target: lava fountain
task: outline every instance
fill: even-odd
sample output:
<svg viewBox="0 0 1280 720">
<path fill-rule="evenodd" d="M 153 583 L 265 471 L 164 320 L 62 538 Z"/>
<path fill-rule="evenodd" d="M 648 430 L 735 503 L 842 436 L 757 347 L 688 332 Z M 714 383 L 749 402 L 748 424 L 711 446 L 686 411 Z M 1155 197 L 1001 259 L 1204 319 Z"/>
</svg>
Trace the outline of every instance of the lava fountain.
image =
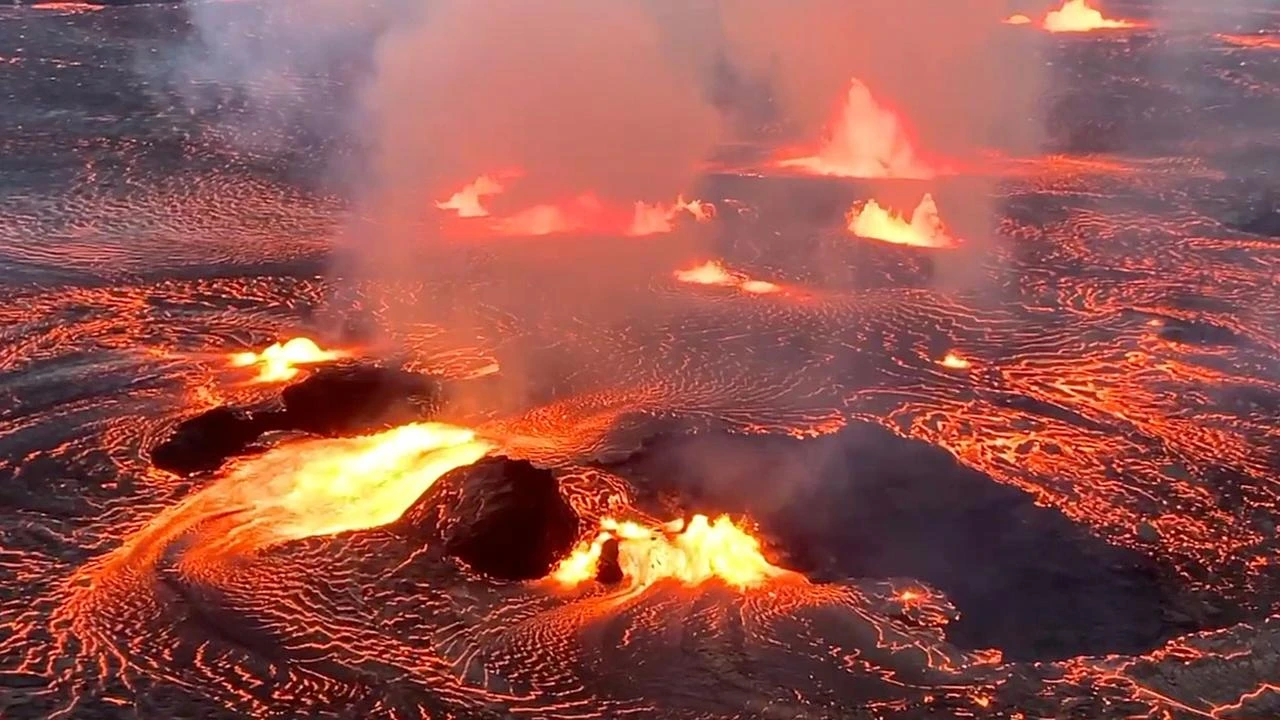
<svg viewBox="0 0 1280 720">
<path fill-rule="evenodd" d="M 1061 8 L 1049 12 L 1044 19 L 1043 28 L 1051 33 L 1074 32 L 1085 32 L 1102 29 L 1120 29 L 1137 27 L 1139 24 L 1126 20 L 1115 20 L 1104 17 L 1101 12 L 1088 5 L 1087 0 L 1065 0 Z"/>
<path fill-rule="evenodd" d="M 949 234 L 941 220 L 935 201 L 930 194 L 925 194 L 913 212 L 909 221 L 899 214 L 882 207 L 874 200 L 869 200 L 865 204 L 852 206 L 847 216 L 847 229 L 857 236 L 898 244 L 929 248 L 950 248 L 959 245 L 958 241 Z"/>
<path fill-rule="evenodd" d="M 496 177 L 488 175 L 481 175 L 473 181 L 451 195 L 448 199 L 435 203 L 438 209 L 454 211 L 458 217 L 466 218 L 487 217 L 490 213 L 482 204 L 485 198 L 501 193 L 504 189 L 503 184 Z"/>
<path fill-rule="evenodd" d="M 759 541 L 722 514 L 713 521 L 698 513 L 687 524 L 681 518 L 657 527 L 647 527 L 637 523 L 606 518 L 601 521 L 601 530 L 592 542 L 581 545 L 558 565 L 552 577 L 563 585 L 576 586 L 597 576 L 607 543 L 617 542 L 617 563 L 624 580 L 634 593 L 664 580 L 674 580 L 686 586 L 696 586 L 716 579 L 739 590 L 754 587 L 774 578 L 799 576 L 769 563 L 762 554 Z"/>
<path fill-rule="evenodd" d="M 730 271 L 717 261 L 708 261 L 690 268 L 676 271 L 672 274 L 677 281 L 684 283 L 734 288 L 752 294 L 770 294 L 779 292 L 782 288 L 775 283 L 748 278 L 740 273 Z"/>
<path fill-rule="evenodd" d="M 934 177 L 938 173 L 919 156 L 907 129 L 894 111 L 885 105 L 860 80 L 852 79 L 842 105 L 836 116 L 828 126 L 825 136 L 817 151 L 810 154 L 783 158 L 776 163 L 778 167 L 802 170 L 814 174 L 840 177 L 926 179 Z"/>
<path fill-rule="evenodd" d="M 348 352 L 322 349 L 313 340 L 303 337 L 297 337 L 282 343 L 277 342 L 258 353 L 250 352 L 233 353 L 230 357 L 230 364 L 234 367 L 259 367 L 259 373 L 253 380 L 258 383 L 279 382 L 290 380 L 298 374 L 299 366 L 328 363 L 348 356 Z"/>
</svg>

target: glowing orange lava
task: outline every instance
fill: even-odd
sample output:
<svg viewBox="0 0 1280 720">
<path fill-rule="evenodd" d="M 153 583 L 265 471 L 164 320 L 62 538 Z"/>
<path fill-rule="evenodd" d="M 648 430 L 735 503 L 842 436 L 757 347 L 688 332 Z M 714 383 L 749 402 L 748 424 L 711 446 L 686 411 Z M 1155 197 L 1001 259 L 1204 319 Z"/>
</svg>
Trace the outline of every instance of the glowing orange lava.
<svg viewBox="0 0 1280 720">
<path fill-rule="evenodd" d="M 770 564 L 763 556 L 758 541 L 723 515 L 711 522 L 706 515 L 697 514 L 686 524 L 681 518 L 657 528 L 649 528 L 633 522 L 621 522 L 606 518 L 601 521 L 601 531 L 591 543 L 581 545 L 555 569 L 552 576 L 563 585 L 578 585 L 595 577 L 604 544 L 614 538 L 618 543 L 618 559 L 624 579 L 633 590 L 641 590 L 663 580 L 673 579 L 687 586 L 695 586 L 716 579 L 740 589 L 757 586 L 771 579 L 795 574 Z"/>
<path fill-rule="evenodd" d="M 98 5 L 81 2 L 58 2 L 42 2 L 31 5 L 31 9 L 40 10 L 59 11 L 71 13 L 78 13 L 99 11 L 104 9 L 106 5 Z"/>
<path fill-rule="evenodd" d="M 1234 34 L 1218 34 L 1217 38 L 1229 44 L 1241 47 L 1251 48 L 1280 50 L 1280 36 L 1275 35 L 1257 34 L 1248 35 Z"/>
<path fill-rule="evenodd" d="M 1137 23 L 1125 20 L 1106 19 L 1101 12 L 1089 6 L 1086 0 L 1065 0 L 1061 8 L 1049 12 L 1044 19 L 1043 28 L 1051 33 L 1072 32 L 1085 32 L 1102 29 L 1117 29 L 1137 27 Z"/>
<path fill-rule="evenodd" d="M 487 229 L 500 235 L 515 236 L 537 236 L 577 232 L 641 236 L 671 232 L 680 217 L 686 215 L 699 222 L 709 221 L 715 214 L 714 205 L 696 200 L 686 200 L 681 195 L 672 203 L 635 202 L 632 208 L 606 203 L 591 192 L 584 192 L 566 199 L 532 205 L 493 219 Z M 480 176 L 444 200 L 434 203 L 438 209 L 452 211 L 458 218 L 486 218 L 492 215 L 484 200 L 506 191 L 505 180 L 522 176 L 524 171 L 513 169 Z"/>
<path fill-rule="evenodd" d="M 971 362 L 953 352 L 949 352 L 945 356 L 939 363 L 943 366 L 952 369 L 962 370 L 967 369 L 971 366 Z"/>
<path fill-rule="evenodd" d="M 838 115 L 828 126 L 825 138 L 815 154 L 785 158 L 778 162 L 779 167 L 801 169 L 815 174 L 845 177 L 927 179 L 936 176 L 936 170 L 920 158 L 906 129 L 896 113 L 882 104 L 860 80 L 852 79 Z"/>
<path fill-rule="evenodd" d="M 227 525 L 213 544 L 216 548 L 237 547 L 259 548 L 274 543 L 382 526 L 397 520 L 435 481 L 450 470 L 477 462 L 495 446 L 476 437 L 474 430 L 442 423 L 416 423 L 361 437 L 314 440 L 285 444 L 237 465 L 198 497 L 217 508 L 220 522 Z"/>
<path fill-rule="evenodd" d="M 235 367 L 259 366 L 259 373 L 254 382 L 281 382 L 293 378 L 299 371 L 298 365 L 318 364 L 335 361 L 348 355 L 344 351 L 323 350 L 313 341 L 303 336 L 289 340 L 283 344 L 276 342 L 259 353 L 249 352 L 235 353 L 231 355 L 230 364 Z"/>
<path fill-rule="evenodd" d="M 766 281 L 750 279 L 739 273 L 732 272 L 716 261 L 708 261 L 688 269 L 674 271 L 673 276 L 680 282 L 713 286 L 732 287 L 753 294 L 770 294 L 780 292 L 782 288 L 777 284 Z"/>
<path fill-rule="evenodd" d="M 1011 25 L 1024 25 L 1031 24 L 1032 22 L 1031 18 L 1023 14 L 1014 14 L 1004 20 L 1003 23 Z"/>
<path fill-rule="evenodd" d="M 901 216 L 882 207 L 873 199 L 860 206 L 855 204 L 849 211 L 847 229 L 857 236 L 899 244 L 931 248 L 948 248 L 958 246 L 958 241 L 949 235 L 940 218 L 936 204 L 931 195 L 925 194 L 918 206 L 914 210 L 909 221 Z"/>
</svg>

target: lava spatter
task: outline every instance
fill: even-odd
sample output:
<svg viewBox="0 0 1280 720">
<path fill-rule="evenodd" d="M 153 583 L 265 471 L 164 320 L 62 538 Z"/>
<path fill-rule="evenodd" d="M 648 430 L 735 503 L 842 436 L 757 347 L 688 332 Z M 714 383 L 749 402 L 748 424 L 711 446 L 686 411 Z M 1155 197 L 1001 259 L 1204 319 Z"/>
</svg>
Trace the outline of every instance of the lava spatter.
<svg viewBox="0 0 1280 720">
<path fill-rule="evenodd" d="M 652 529 L 634 522 L 606 518 L 601 521 L 599 534 L 589 544 L 579 547 L 557 567 L 552 577 L 558 582 L 572 586 L 595 577 L 600 571 L 601 557 L 607 543 L 614 542 L 617 547 L 616 563 L 624 581 L 631 589 L 640 590 L 669 578 L 685 585 L 697 585 L 715 579 L 742 590 L 790 574 L 770 564 L 762 555 L 759 542 L 724 515 L 710 521 L 706 515 L 695 514 L 687 523 L 681 518 Z"/>
</svg>

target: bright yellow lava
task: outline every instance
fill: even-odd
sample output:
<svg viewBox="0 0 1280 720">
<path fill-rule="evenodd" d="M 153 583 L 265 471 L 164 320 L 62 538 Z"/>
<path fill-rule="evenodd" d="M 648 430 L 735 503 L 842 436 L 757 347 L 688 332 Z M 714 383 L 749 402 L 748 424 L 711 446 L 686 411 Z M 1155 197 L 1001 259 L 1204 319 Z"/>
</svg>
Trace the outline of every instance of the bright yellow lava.
<svg viewBox="0 0 1280 720">
<path fill-rule="evenodd" d="M 242 367 L 259 366 L 259 373 L 253 381 L 262 383 L 286 381 L 296 376 L 299 371 L 297 366 L 330 362 L 346 357 L 346 352 L 322 349 L 313 341 L 303 336 L 289 340 L 283 344 L 276 342 L 259 353 L 245 352 L 231 354 L 230 363 L 233 367 Z"/>
<path fill-rule="evenodd" d="M 604 519 L 601 523 L 601 531 L 591 543 L 581 545 L 555 569 L 552 577 L 563 585 L 574 586 L 590 580 L 596 576 L 604 544 L 613 538 L 618 542 L 619 564 L 626 583 L 634 590 L 641 590 L 662 580 L 673 579 L 687 586 L 694 586 L 716 579 L 739 589 L 757 586 L 772 578 L 793 574 L 771 564 L 763 557 L 758 541 L 723 515 L 713 521 L 698 513 L 686 525 L 681 518 L 657 528 L 649 528 L 637 523 Z"/>
<path fill-rule="evenodd" d="M 238 546 L 242 540 L 254 547 L 381 526 L 394 522 L 438 479 L 451 470 L 480 461 L 495 445 L 477 438 L 473 429 L 432 422 L 403 425 L 380 433 L 351 438 L 313 440 L 286 444 L 239 464 L 207 490 L 207 501 L 237 517 L 223 539 L 227 543 Z"/>
<path fill-rule="evenodd" d="M 1115 20 L 1104 17 L 1101 12 L 1089 6 L 1086 0 L 1065 0 L 1061 8 L 1050 12 L 1045 16 L 1043 28 L 1051 33 L 1070 32 L 1086 32 L 1099 29 L 1118 29 L 1136 27 L 1135 23 L 1124 20 Z"/>
<path fill-rule="evenodd" d="M 854 205 L 847 217 L 847 229 L 857 236 L 898 244 L 930 248 L 945 248 L 957 246 L 958 242 L 950 236 L 940 218 L 936 204 L 931 195 L 925 194 L 909 220 L 881 206 L 873 199 L 860 206 Z"/>
</svg>

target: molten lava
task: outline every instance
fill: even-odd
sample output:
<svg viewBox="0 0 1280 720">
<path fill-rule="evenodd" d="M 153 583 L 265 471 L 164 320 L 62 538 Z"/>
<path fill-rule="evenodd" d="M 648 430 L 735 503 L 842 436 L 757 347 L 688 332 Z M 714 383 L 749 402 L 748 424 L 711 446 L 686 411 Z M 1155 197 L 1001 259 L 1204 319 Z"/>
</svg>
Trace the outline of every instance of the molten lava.
<svg viewBox="0 0 1280 720">
<path fill-rule="evenodd" d="M 960 370 L 968 369 L 971 365 L 970 361 L 960 356 L 953 352 L 949 352 L 945 356 L 939 363 L 946 368 Z"/>
<path fill-rule="evenodd" d="M 1043 28 L 1051 33 L 1072 32 L 1086 32 L 1101 29 L 1116 29 L 1137 27 L 1137 23 L 1125 20 L 1116 20 L 1105 18 L 1101 12 L 1089 6 L 1086 0 L 1064 0 L 1062 7 L 1047 14 L 1043 23 Z"/>
<path fill-rule="evenodd" d="M 1217 38 L 1229 44 L 1239 47 L 1263 49 L 1280 50 L 1280 36 L 1259 33 L 1250 35 L 1234 34 L 1218 34 Z"/>
<path fill-rule="evenodd" d="M 779 285 L 766 281 L 750 279 L 739 273 L 732 272 L 716 261 L 708 261 L 688 269 L 675 271 L 673 275 L 677 281 L 686 283 L 725 287 L 732 287 L 751 294 L 766 294 L 777 293 L 782 289 Z"/>
<path fill-rule="evenodd" d="M 233 367 L 259 366 L 259 373 L 253 381 L 262 383 L 287 381 L 297 375 L 300 369 L 296 366 L 332 362 L 347 356 L 344 351 L 323 350 L 313 341 L 303 336 L 289 340 L 283 344 L 276 342 L 259 353 L 245 352 L 231 354 L 230 363 Z"/>
<path fill-rule="evenodd" d="M 637 202 L 631 211 L 604 203 L 592 193 L 584 193 L 564 201 L 532 206 L 505 217 L 496 218 L 492 226 L 499 234 L 513 236 L 536 236 L 576 232 L 625 235 L 634 237 L 671 232 L 678 218 L 686 214 L 699 222 L 705 222 L 714 217 L 714 206 L 696 200 L 686 201 L 681 197 L 671 204 Z"/>
<path fill-rule="evenodd" d="M 1014 14 L 1004 20 L 1003 23 L 1011 25 L 1024 25 L 1031 24 L 1032 22 L 1031 18 L 1023 14 Z"/>
<path fill-rule="evenodd" d="M 236 466 L 202 494 L 204 501 L 216 506 L 226 527 L 214 544 L 218 547 L 255 548 L 286 541 L 378 527 L 395 521 L 438 479 L 450 470 L 477 462 L 495 446 L 478 438 L 471 429 L 440 423 L 416 423 L 361 437 L 305 441 L 282 445 Z"/>
<path fill-rule="evenodd" d="M 771 579 L 792 574 L 769 563 L 762 555 L 759 542 L 724 515 L 711 522 L 705 515 L 697 514 L 686 524 L 681 518 L 657 528 L 649 528 L 633 522 L 621 522 L 607 518 L 601 521 L 601 531 L 591 543 L 581 545 L 555 569 L 552 576 L 563 585 L 575 586 L 595 577 L 605 544 L 611 540 L 618 542 L 618 563 L 626 583 L 636 592 L 664 580 L 675 580 L 686 586 L 695 586 L 716 579 L 740 589 L 757 586 Z"/>
<path fill-rule="evenodd" d="M 857 236 L 899 244 L 930 248 L 948 248 L 958 246 L 958 241 L 949 235 L 940 218 L 936 204 L 931 195 L 925 194 L 908 221 L 899 214 L 883 208 L 873 199 L 860 206 L 854 204 L 847 217 L 847 229 Z"/>
<path fill-rule="evenodd" d="M 906 129 L 895 112 L 882 104 L 860 80 L 852 79 L 846 96 L 837 116 L 828 126 L 824 140 L 815 154 L 781 159 L 778 163 L 779 167 L 801 169 L 815 174 L 845 177 L 927 179 L 937 174 L 934 168 L 920 158 Z"/>
</svg>

